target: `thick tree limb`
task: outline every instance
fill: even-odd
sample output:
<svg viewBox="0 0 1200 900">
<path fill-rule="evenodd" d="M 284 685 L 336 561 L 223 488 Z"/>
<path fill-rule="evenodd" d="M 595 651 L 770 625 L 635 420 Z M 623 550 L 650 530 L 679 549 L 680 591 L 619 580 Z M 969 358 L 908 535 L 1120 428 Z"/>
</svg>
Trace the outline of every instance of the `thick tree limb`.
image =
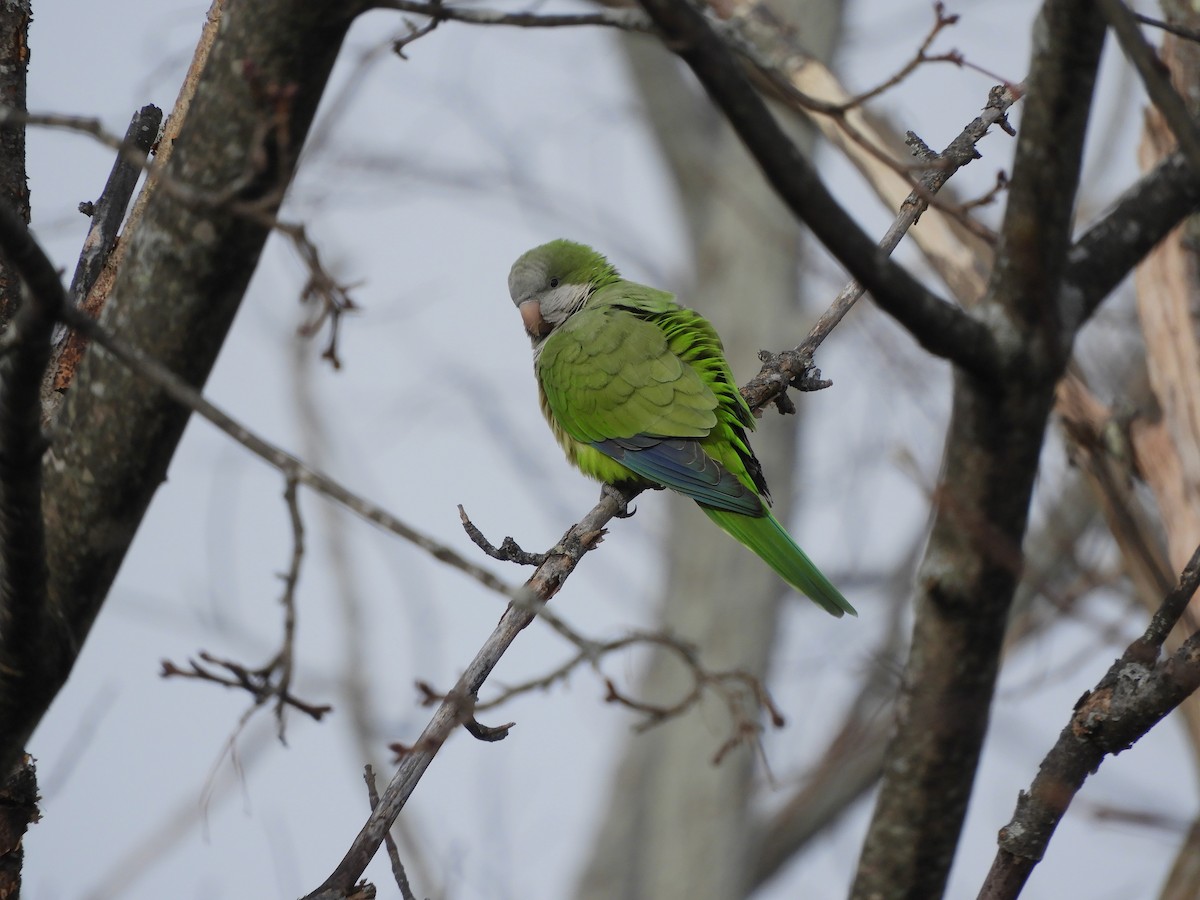
<svg viewBox="0 0 1200 900">
<path fill-rule="evenodd" d="M 201 206 L 167 192 L 156 193 L 133 236 L 105 315 L 127 342 L 165 360 L 191 384 L 204 383 L 270 231 L 267 223 L 237 213 L 232 206 L 253 204 L 271 217 L 291 179 L 298 153 L 353 13 L 343 3 L 266 0 L 229 8 L 164 177 L 216 202 Z M 72 666 L 154 492 L 161 483 L 189 413 L 106 354 L 89 351 L 65 403 L 45 474 L 44 497 L 50 602 L 61 616 L 62 635 L 47 651 L 48 676 L 39 702 L 24 704 L 21 714 L 0 720 L 0 770 L 11 765 Z"/>
<path fill-rule="evenodd" d="M 1069 252 L 1057 303 L 1066 333 L 1074 334 L 1092 316 L 1103 301 L 1146 255 L 1188 215 L 1200 208 L 1200 179 L 1184 156 L 1177 152 L 1164 159 L 1122 194 L 1113 206 L 1078 239 Z"/>
<path fill-rule="evenodd" d="M 567 14 L 554 14 L 523 12 L 505 12 L 496 10 L 447 5 L 439 0 L 424 2 L 417 0 L 369 0 L 369 6 L 374 9 L 389 9 L 427 16 L 434 21 L 456 21 L 469 24 L 510 26 L 532 28 L 551 28 L 589 26 L 606 26 L 634 32 L 651 33 L 655 30 L 653 24 L 639 9 L 610 9 L 589 13 Z"/>
<path fill-rule="evenodd" d="M 641 0 L 643 6 L 655 21 L 666 42 L 687 62 L 747 147 L 782 200 L 811 228 L 816 236 L 872 295 L 879 306 L 899 321 L 931 353 L 950 360 L 984 380 L 994 380 L 1000 373 L 1002 358 L 987 326 L 928 291 L 908 272 L 885 255 L 831 195 L 811 165 L 781 129 L 719 36 L 709 26 L 701 13 L 684 0 Z"/>
<path fill-rule="evenodd" d="M 898 705 L 897 731 L 887 751 L 884 777 L 852 892 L 854 899 L 941 896 L 957 844 L 984 736 L 1007 619 L 1021 567 L 1021 546 L 1053 388 L 1067 361 L 1073 333 L 1064 334 L 1057 310 L 1045 301 L 1062 279 L 1086 122 L 1104 30 L 1092 4 L 1083 0 L 1049 0 L 1041 14 L 1002 240 L 989 294 L 980 310 L 994 329 L 1012 377 L 997 390 L 957 371 L 953 407 L 929 548 L 920 568 L 913 639 Z"/>
<path fill-rule="evenodd" d="M 29 825 L 37 821 L 39 796 L 34 760 L 27 754 L 23 754 L 8 774 L 0 774 L 0 897 L 17 897 L 21 894 L 24 850 L 23 839 Z M 16 0 L 0 5 L 0 105 L 23 111 L 26 107 L 29 50 L 28 41 L 31 12 L 31 0 Z M 25 129 L 0 129 L 0 207 L 13 211 L 20 222 L 27 224 L 31 218 L 25 154 Z M 0 335 L 8 332 L 20 303 L 22 284 L 18 273 L 5 264 L 0 253 Z M 0 620 L 0 644 L 8 631 L 8 623 Z"/>
</svg>

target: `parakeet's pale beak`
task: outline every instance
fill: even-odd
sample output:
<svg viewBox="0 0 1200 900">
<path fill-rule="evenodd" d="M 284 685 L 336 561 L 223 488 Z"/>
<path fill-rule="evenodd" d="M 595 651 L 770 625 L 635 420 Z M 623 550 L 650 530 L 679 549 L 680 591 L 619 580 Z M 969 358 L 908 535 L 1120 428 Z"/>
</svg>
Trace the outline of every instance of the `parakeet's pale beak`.
<svg viewBox="0 0 1200 900">
<path fill-rule="evenodd" d="M 549 333 L 551 329 L 549 324 L 542 318 L 540 304 L 537 300 L 528 300 L 521 303 L 518 307 L 527 333 L 533 338 L 541 337 Z"/>
</svg>

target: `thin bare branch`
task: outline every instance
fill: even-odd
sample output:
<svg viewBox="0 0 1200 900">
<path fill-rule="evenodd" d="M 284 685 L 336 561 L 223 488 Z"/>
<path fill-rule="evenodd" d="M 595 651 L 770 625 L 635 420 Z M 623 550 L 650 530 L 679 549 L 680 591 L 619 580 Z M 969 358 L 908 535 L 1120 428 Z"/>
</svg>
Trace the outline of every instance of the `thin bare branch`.
<svg viewBox="0 0 1200 900">
<path fill-rule="evenodd" d="M 125 344 L 94 321 L 70 307 L 63 307 L 62 317 L 68 325 L 84 333 L 93 341 L 106 349 L 133 371 L 155 384 L 176 402 L 197 413 L 285 475 L 329 498 L 365 520 L 409 541 L 442 562 L 458 569 L 490 589 L 509 596 L 515 591 L 512 587 L 451 549 L 414 528 L 372 502 L 350 491 L 328 476 L 308 466 L 295 457 L 264 439 L 222 411 L 158 361 L 136 348 Z"/>
<path fill-rule="evenodd" d="M 273 698 L 279 703 L 296 709 L 318 721 L 326 714 L 332 710 L 332 706 L 310 703 L 281 690 L 274 676 L 277 670 L 274 661 L 261 668 L 253 669 L 235 661 L 218 657 L 203 650 L 198 655 L 200 662 L 190 658 L 185 669 L 168 660 L 162 660 L 159 675 L 164 678 L 180 677 L 209 682 L 232 688 L 246 690 L 255 700 L 253 707 L 243 715 L 239 728 L 244 725 L 251 713 Z"/>
<path fill-rule="evenodd" d="M 405 869 L 399 855 L 399 851 L 395 840 L 389 831 L 385 837 L 385 841 L 394 878 L 404 900 L 415 900 Z M 374 768 L 368 763 L 364 769 L 364 779 L 367 786 L 370 807 L 373 811 L 378 806 L 379 798 Z"/>
<path fill-rule="evenodd" d="M 1002 367 L 999 351 L 988 327 L 932 293 L 903 268 L 884 255 L 847 212 L 834 199 L 809 162 L 779 126 L 722 41 L 703 16 L 685 0 L 642 0 L 643 5 L 683 60 L 688 63 L 741 138 L 784 203 L 809 226 L 826 247 L 873 296 L 877 304 L 905 327 L 930 353 L 948 359 L 987 382 L 997 378 Z"/>
<path fill-rule="evenodd" d="M 933 154 L 933 165 L 903 204 L 878 246 L 885 253 L 890 254 L 929 206 L 929 198 L 936 194 L 959 169 L 978 157 L 975 146 L 995 125 L 1011 133 L 1006 114 L 1020 96 L 1013 88 L 1001 85 L 993 88 L 981 115 L 968 124 L 941 154 Z M 764 368 L 741 390 L 753 410 L 773 402 L 778 403 L 789 386 L 802 390 L 819 390 L 832 384 L 820 379 L 820 372 L 813 364 L 813 353 L 866 291 L 857 280 L 848 283 L 814 325 L 803 342 L 792 350 L 776 354 L 763 353 Z M 780 412 L 792 412 L 784 405 Z"/>
</svg>

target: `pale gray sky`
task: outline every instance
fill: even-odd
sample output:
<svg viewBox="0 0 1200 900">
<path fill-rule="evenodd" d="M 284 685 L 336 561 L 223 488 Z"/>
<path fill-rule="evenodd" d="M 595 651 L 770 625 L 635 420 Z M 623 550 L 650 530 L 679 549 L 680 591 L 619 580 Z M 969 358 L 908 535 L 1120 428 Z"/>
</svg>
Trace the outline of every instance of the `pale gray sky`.
<svg viewBox="0 0 1200 900">
<path fill-rule="evenodd" d="M 295 352 L 302 267 L 282 242 L 273 239 L 206 393 L 230 413 L 463 553 L 478 555 L 457 524 L 459 502 L 494 541 L 511 533 L 528 549 L 545 549 L 595 501 L 596 488 L 564 463 L 538 412 L 526 341 L 504 286 L 509 264 L 523 250 L 557 235 L 599 246 L 631 277 L 661 284 L 685 283 L 689 265 L 668 185 L 609 34 L 596 30 L 537 32 L 480 29 L 448 23 L 407 49 L 408 62 L 384 53 L 350 96 L 352 105 L 302 171 L 286 215 L 305 222 L 328 262 L 350 282 L 363 312 L 344 323 L 340 373 L 319 362 L 317 343 Z M 227 750 L 247 697 L 208 685 L 157 678 L 161 658 L 182 662 L 201 648 L 255 664 L 272 654 L 280 631 L 279 579 L 291 549 L 281 477 L 202 422 L 192 424 L 72 678 L 29 747 L 39 761 L 45 817 L 26 838 L 28 898 L 295 897 L 315 887 L 336 863 L 368 811 L 350 713 L 338 683 L 347 651 L 341 589 L 333 578 L 325 505 L 309 494 L 302 499 L 310 543 L 300 588 L 299 694 L 339 708 L 321 725 L 292 714 L 287 748 L 272 739 L 273 717 L 260 713 Z M 603 683 L 583 670 L 565 686 L 515 702 L 493 717 L 519 723 L 506 741 L 486 746 L 458 733 L 439 756 L 403 816 L 419 834 L 436 881 L 415 888 L 457 899 L 565 897 L 584 856 L 630 716 L 603 702 Z M 802 486 L 810 506 L 795 533 L 830 574 L 894 560 L 924 515 L 925 489 L 935 475 L 948 393 L 944 368 L 926 364 L 916 371 L 930 382 L 899 397 L 885 356 L 916 357 L 906 336 L 858 313 L 818 358 L 835 389 L 805 398 L 815 416 Z M 353 639 L 382 731 L 376 746 L 414 739 L 427 718 L 411 685 L 419 678 L 447 687 L 496 622 L 501 600 L 397 540 L 351 520 L 343 530 L 365 626 Z M 120 134 L 134 109 L 151 101 L 169 110 L 207 9 L 204 2 L 121 0 L 105 3 L 35 2 L 29 99 L 31 110 L 96 115 Z M 1103 669 L 1057 671 L 1096 631 L 1080 624 L 1061 628 L 1013 661 L 1003 686 L 949 897 L 973 896 L 994 852 L 994 836 L 1081 692 Z M 796 609 L 772 684 L 790 724 L 765 742 L 777 788 L 764 783 L 764 806 L 785 797 L 865 666 L 880 624 L 867 597 L 851 623 Z M 647 622 L 660 577 L 653 537 L 691 506 L 654 494 L 584 562 L 554 605 L 585 634 L 606 638 Z M 1096 825 L 1078 809 L 1069 814 L 1024 896 L 1128 897 L 1161 879 L 1178 839 L 1154 831 Z M 59 264 L 71 271 L 86 224 L 74 206 L 100 192 L 112 155 L 84 136 L 33 131 L 28 144 L 36 230 Z M 1083 795 L 1094 802 L 1139 803 L 1186 821 L 1195 813 L 1193 777 L 1175 730 L 1167 726 L 1103 769 Z M 855 89 L 887 75 L 909 55 L 932 20 L 928 2 L 854 2 L 840 71 Z M 929 66 L 879 107 L 939 147 L 978 112 L 992 81 L 949 66 Z M 954 4 L 963 21 L 940 44 L 1013 81 L 1023 77 L 1033 2 Z M 861 805 L 760 897 L 844 897 L 870 807 Z M 544 627 L 533 626 L 503 662 L 495 681 L 513 682 L 547 671 L 571 651 Z M 329 95 L 353 75 L 357 56 L 403 29 L 399 15 L 374 13 L 355 25 Z M 887 219 L 846 166 L 830 159 L 829 180 L 872 232 L 881 232 Z M 981 191 L 1009 161 L 1012 140 L 995 133 L 962 181 Z M 309 391 L 329 446 L 318 461 L 296 397 Z M 1127 179 L 1132 118 L 1111 129 Z M 388 897 L 391 880 L 381 856 L 367 873 Z M 827 287 L 812 294 L 832 297 L 841 278 L 825 263 Z M 522 571 L 483 560 L 512 582 Z M 622 660 L 608 669 L 623 678 L 637 667 Z M 742 376 L 758 368 L 753 360 L 733 361 Z"/>
</svg>

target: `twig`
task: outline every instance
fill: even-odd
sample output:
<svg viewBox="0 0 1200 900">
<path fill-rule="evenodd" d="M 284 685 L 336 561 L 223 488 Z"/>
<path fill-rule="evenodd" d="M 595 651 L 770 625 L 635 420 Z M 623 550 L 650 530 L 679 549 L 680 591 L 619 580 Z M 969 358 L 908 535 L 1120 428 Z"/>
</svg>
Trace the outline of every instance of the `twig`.
<svg viewBox="0 0 1200 900">
<path fill-rule="evenodd" d="M 330 335 L 322 357 L 330 362 L 335 369 L 340 369 L 341 363 L 337 351 L 337 345 L 342 317 L 359 309 L 348 293 L 353 285 L 344 284 L 335 279 L 322 263 L 317 246 L 309 239 L 304 224 L 286 223 L 275 219 L 273 227 L 291 240 L 295 249 L 308 270 L 308 278 L 301 292 L 301 302 L 317 301 L 318 308 L 313 318 L 301 326 L 300 333 L 305 336 L 314 336 L 327 321 L 330 327 Z"/>
<path fill-rule="evenodd" d="M 533 553 L 523 550 L 511 536 L 506 536 L 498 548 L 491 544 L 478 528 L 468 517 L 462 504 L 457 507 L 463 528 L 474 543 L 489 556 L 500 561 L 513 562 L 522 565 L 540 566 L 546 559 L 546 553 Z"/>
<path fill-rule="evenodd" d="M 200 415 L 243 446 L 287 476 L 329 498 L 360 517 L 412 543 L 440 561 L 460 570 L 489 589 L 511 596 L 515 590 L 488 571 L 471 562 L 449 547 L 416 530 L 374 503 L 353 493 L 331 478 L 305 464 L 295 457 L 264 439 L 214 405 L 160 362 L 137 348 L 126 344 L 89 318 L 70 307 L 62 307 L 62 318 L 70 326 L 83 332 L 93 341 L 107 350 L 129 368 L 156 385 L 175 401 Z"/>
<path fill-rule="evenodd" d="M 962 55 L 956 51 L 934 56 L 928 52 L 938 35 L 945 29 L 957 24 L 960 17 L 956 14 L 946 14 L 944 2 L 934 2 L 935 21 L 913 57 L 893 75 L 873 88 L 864 91 L 833 107 L 832 112 L 842 113 L 853 107 L 860 106 L 897 86 L 923 64 L 930 62 L 950 62 L 961 66 L 963 62 Z"/>
<path fill-rule="evenodd" d="M 707 690 L 713 690 L 720 696 L 730 713 L 732 728 L 730 736 L 714 756 L 714 763 L 719 763 L 728 750 L 761 731 L 757 714 L 760 710 L 767 713 L 773 726 L 779 728 L 785 725 L 784 718 L 759 677 L 742 669 L 710 671 L 700 662 L 695 645 L 673 635 L 661 632 L 636 631 L 608 641 L 595 641 L 568 630 L 564 635 L 578 650 L 560 666 L 541 676 L 504 688 L 496 697 L 473 704 L 474 711 L 494 709 L 516 697 L 537 690 L 545 690 L 567 679 L 575 669 L 587 663 L 598 671 L 602 658 L 636 646 L 656 646 L 673 653 L 688 670 L 693 684 L 676 702 L 666 704 L 651 703 L 634 698 L 618 689 L 612 679 L 601 673 L 606 689 L 605 702 L 616 703 L 642 715 L 644 719 L 634 727 L 639 731 L 644 731 L 670 719 L 680 716 L 699 703 Z M 426 682 L 418 681 L 416 685 L 426 707 L 444 701 L 448 695 L 439 692 Z M 747 713 L 742 697 L 748 693 L 755 701 L 755 715 Z"/>
<path fill-rule="evenodd" d="M 401 860 L 396 842 L 389 830 L 385 836 L 385 840 L 394 878 L 401 893 L 403 900 L 415 900 L 408 878 Z M 367 786 L 370 807 L 373 811 L 379 803 L 379 799 L 374 768 L 368 763 L 364 768 L 364 780 Z"/>
<path fill-rule="evenodd" d="M 434 31 L 441 22 L 442 18 L 432 15 L 424 25 L 418 26 L 406 19 L 408 33 L 393 40 L 392 47 L 392 52 L 402 59 L 408 60 L 404 50 L 410 44 Z M 439 8 L 443 6 L 442 0 L 430 0 L 431 5 Z"/>
<path fill-rule="evenodd" d="M 202 650 L 198 655 L 201 662 L 189 658 L 187 668 L 183 668 L 168 660 L 161 660 L 160 676 L 164 678 L 180 677 L 216 683 L 226 687 L 242 689 L 250 693 L 255 701 L 254 708 L 258 708 L 272 698 L 298 710 L 318 721 L 333 708 L 328 705 L 309 703 L 281 689 L 272 677 L 278 668 L 276 659 L 262 668 L 251 669 L 235 661 L 221 658 Z"/>
<path fill-rule="evenodd" d="M 283 575 L 284 589 L 281 601 L 284 608 L 284 623 L 282 645 L 274 663 L 279 672 L 278 688 L 280 698 L 276 705 L 276 713 L 279 740 L 285 743 L 285 715 L 286 705 L 281 698 L 289 694 L 294 670 L 294 658 L 296 619 L 296 600 L 295 595 L 305 551 L 305 533 L 297 495 L 298 482 L 294 476 L 288 476 L 284 496 L 288 510 L 293 539 L 293 548 L 287 573 Z"/>
<path fill-rule="evenodd" d="M 1200 42 L 1200 31 L 1138 13 L 1134 13 L 1134 17 L 1139 23 L 1154 27 L 1190 41 Z"/>
</svg>

